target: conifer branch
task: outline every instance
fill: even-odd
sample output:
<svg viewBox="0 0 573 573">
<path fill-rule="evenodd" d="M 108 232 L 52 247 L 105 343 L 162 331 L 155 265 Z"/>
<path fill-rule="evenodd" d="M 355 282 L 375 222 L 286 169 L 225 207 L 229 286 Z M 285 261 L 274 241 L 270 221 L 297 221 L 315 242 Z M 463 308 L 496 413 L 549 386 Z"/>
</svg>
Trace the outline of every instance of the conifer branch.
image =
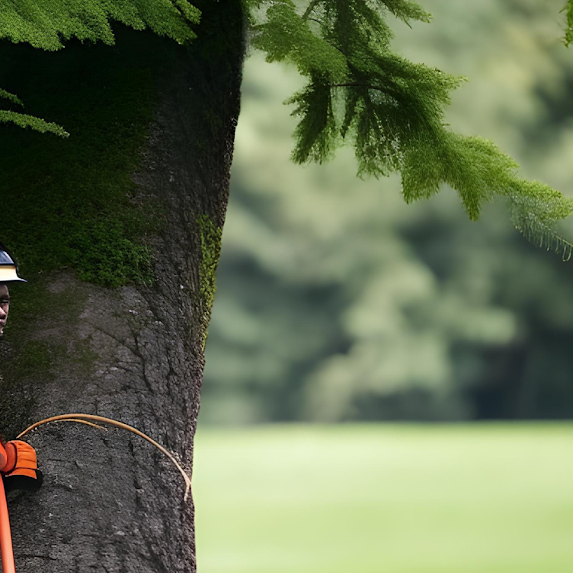
<svg viewBox="0 0 573 573">
<path fill-rule="evenodd" d="M 41 2 L 34 0 L 0 0 L 0 39 L 6 39 L 14 43 L 27 43 L 33 47 L 48 51 L 57 51 L 64 47 L 65 42 L 73 38 L 83 41 L 95 42 L 100 41 L 112 45 L 115 40 L 112 28 L 112 22 L 118 22 L 137 30 L 149 29 L 159 35 L 168 37 L 182 44 L 190 43 L 196 36 L 190 25 L 200 23 L 200 11 L 187 0 L 52 0 Z M 66 138 L 69 134 L 61 127 L 33 116 L 0 109 L 0 123 L 9 123 L 43 132 L 50 132 Z M 23 106 L 18 97 L 0 88 L 0 97 L 18 105 Z"/>
<path fill-rule="evenodd" d="M 0 97 L 8 100 L 15 104 L 20 105 L 18 106 L 24 107 L 24 105 L 22 101 L 15 95 L 0 88 Z"/>
<path fill-rule="evenodd" d="M 23 128 L 29 128 L 42 133 L 52 133 L 61 137 L 67 138 L 70 134 L 60 126 L 54 123 L 44 121 L 43 119 L 26 114 L 19 113 L 7 110 L 0 110 L 0 123 L 11 123 Z"/>
<path fill-rule="evenodd" d="M 510 198 L 515 207 L 515 225 L 531 239 L 564 247 L 568 244 L 550 231 L 553 223 L 573 213 L 573 203 L 558 192 L 542 184 L 521 179 L 517 174 L 518 165 L 491 142 L 477 137 L 464 137 L 449 131 L 444 121 L 444 109 L 450 100 L 450 92 L 465 81 L 424 65 L 413 63 L 392 52 L 390 44 L 392 33 L 384 19 L 388 12 L 407 23 L 412 20 L 429 21 L 431 17 L 417 4 L 408 0 L 311 0 L 301 17 L 294 2 L 270 2 L 253 41 L 254 46 L 266 52 L 268 61 L 285 61 L 293 63 L 310 82 L 286 102 L 296 105 L 292 114 L 299 118 L 292 157 L 296 163 L 327 161 L 344 141 L 354 145 L 359 175 L 385 176 L 393 172 L 401 172 L 404 199 L 408 202 L 435 194 L 446 184 L 456 190 L 470 218 L 475 219 L 479 216 L 482 205 L 497 195 Z M 571 35 L 573 40 L 573 0 L 568 1 Z M 308 25 L 310 16 L 319 26 L 312 28 Z M 319 3 L 322 11 L 314 13 Z"/>
</svg>

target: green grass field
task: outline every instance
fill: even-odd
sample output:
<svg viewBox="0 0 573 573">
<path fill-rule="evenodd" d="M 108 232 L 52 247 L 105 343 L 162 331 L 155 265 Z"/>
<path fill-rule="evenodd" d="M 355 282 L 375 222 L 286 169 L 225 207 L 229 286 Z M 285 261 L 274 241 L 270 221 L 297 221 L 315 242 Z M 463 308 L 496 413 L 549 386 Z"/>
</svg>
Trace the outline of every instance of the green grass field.
<svg viewBox="0 0 573 573">
<path fill-rule="evenodd" d="M 571 573 L 573 569 L 573 425 L 542 425 L 468 425 L 436 426 L 409 425 L 311 426 L 270 426 L 247 429 L 200 430 L 197 437 L 194 475 L 199 573 Z"/>
</svg>

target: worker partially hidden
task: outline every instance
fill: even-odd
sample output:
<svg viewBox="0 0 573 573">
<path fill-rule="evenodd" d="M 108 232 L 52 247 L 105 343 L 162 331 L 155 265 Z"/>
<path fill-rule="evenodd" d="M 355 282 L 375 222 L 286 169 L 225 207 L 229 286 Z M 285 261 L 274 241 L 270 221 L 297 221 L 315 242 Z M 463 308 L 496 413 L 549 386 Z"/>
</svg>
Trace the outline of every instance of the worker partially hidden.
<svg viewBox="0 0 573 573">
<path fill-rule="evenodd" d="M 35 450 L 28 444 L 19 440 L 8 441 L 3 447 L 0 442 L 0 471 L 4 480 L 4 486 L 7 491 L 14 489 L 37 490 L 42 484 L 42 474 L 37 468 L 37 459 Z M 9 314 L 10 298 L 8 283 L 13 282 L 26 282 L 18 276 L 15 262 L 4 246 L 0 242 L 0 338 L 3 334 Z"/>
</svg>

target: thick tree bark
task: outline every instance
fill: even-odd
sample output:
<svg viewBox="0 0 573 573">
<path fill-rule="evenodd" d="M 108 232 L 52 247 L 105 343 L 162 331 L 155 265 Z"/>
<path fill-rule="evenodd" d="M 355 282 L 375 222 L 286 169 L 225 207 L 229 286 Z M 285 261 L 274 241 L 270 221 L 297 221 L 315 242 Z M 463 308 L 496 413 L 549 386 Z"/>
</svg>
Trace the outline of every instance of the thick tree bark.
<svg viewBox="0 0 573 573">
<path fill-rule="evenodd" d="M 153 250 L 155 278 L 152 286 L 134 285 L 108 289 L 80 281 L 71 269 L 43 275 L 48 298 L 69 301 L 71 310 L 55 316 L 37 316 L 30 331 L 37 344 L 57 343 L 66 350 L 56 355 L 45 380 L 35 371 L 5 386 L 1 426 L 13 436 L 26 422 L 73 411 L 111 417 L 137 427 L 179 456 L 190 472 L 203 368 L 203 344 L 210 311 L 212 271 L 218 256 L 218 234 L 224 220 L 235 126 L 238 115 L 243 43 L 243 26 L 240 0 L 203 2 L 203 20 L 195 45 L 188 49 L 142 32 L 119 30 L 116 48 L 72 46 L 66 50 L 101 50 L 110 56 L 133 53 L 157 61 L 153 74 L 157 88 L 156 107 L 140 166 L 134 176 L 138 189 L 137 201 L 160 204 L 158 215 L 163 221 L 157 234 L 147 239 Z M 196 571 L 193 500 L 184 501 L 184 483 L 177 471 L 158 451 L 139 438 L 115 428 L 107 432 L 75 424 L 55 424 L 37 430 L 26 438 L 36 449 L 45 478 L 41 492 L 11 494 L 10 507 L 18 572 L 55 573 L 97 571 L 111 573 Z M 18 320 L 17 307 L 27 299 L 25 285 L 12 294 L 13 320 Z M 58 72 L 58 54 L 53 54 L 53 69 L 73 89 L 64 71 Z M 5 200 L 10 200 L 10 190 L 3 181 Z M 1 345 L 10 346 L 10 331 Z M 104 58 L 92 65 L 106 65 Z M 30 62 L 37 56 L 26 54 Z"/>
</svg>

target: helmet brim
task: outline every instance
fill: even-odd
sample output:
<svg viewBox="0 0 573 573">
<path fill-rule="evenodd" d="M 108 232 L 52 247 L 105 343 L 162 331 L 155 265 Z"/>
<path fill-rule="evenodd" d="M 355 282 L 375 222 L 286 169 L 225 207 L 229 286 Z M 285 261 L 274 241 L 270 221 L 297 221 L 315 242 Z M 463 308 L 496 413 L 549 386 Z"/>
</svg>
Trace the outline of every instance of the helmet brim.
<svg viewBox="0 0 573 573">
<path fill-rule="evenodd" d="M 0 265 L 0 283 L 17 282 L 28 282 L 18 276 L 17 271 L 15 265 Z"/>
</svg>

